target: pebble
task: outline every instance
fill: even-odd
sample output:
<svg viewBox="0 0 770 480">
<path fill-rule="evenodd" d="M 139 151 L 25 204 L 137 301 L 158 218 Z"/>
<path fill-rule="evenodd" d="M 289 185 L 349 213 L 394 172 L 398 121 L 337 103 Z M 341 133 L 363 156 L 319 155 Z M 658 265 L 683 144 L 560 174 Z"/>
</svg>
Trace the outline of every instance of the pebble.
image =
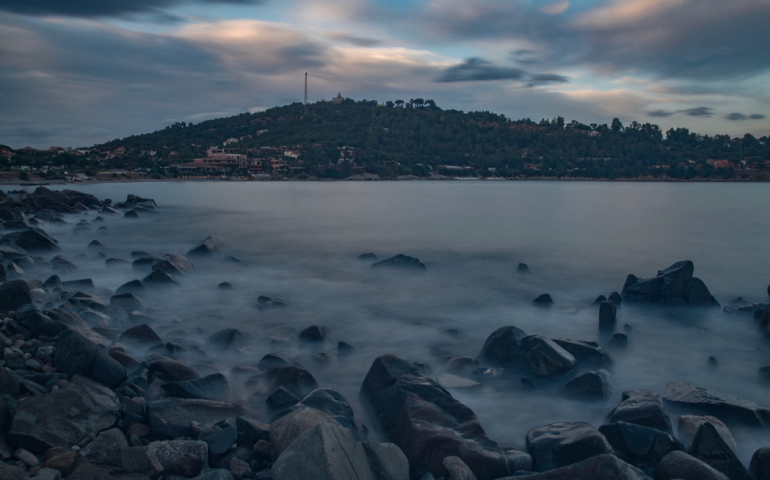
<svg viewBox="0 0 770 480">
<path fill-rule="evenodd" d="M 26 366 L 32 370 L 39 371 L 41 371 L 43 367 L 43 363 L 42 365 L 38 360 L 32 359 L 28 359 L 25 363 Z"/>
<path fill-rule="evenodd" d="M 28 451 L 24 449 L 17 449 L 14 454 L 14 457 L 18 460 L 22 461 L 26 466 L 30 467 L 34 467 L 40 465 L 39 461 L 35 455 Z"/>
</svg>

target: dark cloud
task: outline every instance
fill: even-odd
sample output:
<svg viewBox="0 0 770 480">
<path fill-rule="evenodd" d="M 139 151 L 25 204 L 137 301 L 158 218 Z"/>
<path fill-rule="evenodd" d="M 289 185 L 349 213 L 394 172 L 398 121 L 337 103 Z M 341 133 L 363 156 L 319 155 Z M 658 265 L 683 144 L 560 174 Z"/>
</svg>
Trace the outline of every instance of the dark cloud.
<svg viewBox="0 0 770 480">
<path fill-rule="evenodd" d="M 751 119 L 752 120 L 757 120 L 766 118 L 766 116 L 761 114 L 756 114 L 746 115 L 742 113 L 736 112 L 725 116 L 725 119 L 732 121 L 742 121 Z"/>
<path fill-rule="evenodd" d="M 371 47 L 376 46 L 382 44 L 379 40 L 363 37 L 356 36 L 345 33 L 335 33 L 328 35 L 332 38 L 352 45 L 363 47 Z"/>
<path fill-rule="evenodd" d="M 677 113 L 682 113 L 689 116 L 696 117 L 711 117 L 713 114 L 713 109 L 709 107 L 694 107 L 696 108 L 687 109 L 678 111 Z"/>
<path fill-rule="evenodd" d="M 663 110 L 656 110 L 648 112 L 648 115 L 652 117 L 656 117 L 663 118 L 672 116 L 675 112 L 670 112 Z"/>
<path fill-rule="evenodd" d="M 0 4 L 0 10 L 29 15 L 58 15 L 80 17 L 116 17 L 141 13 L 156 13 L 160 10 L 186 3 L 207 3 L 252 4 L 256 5 L 263 4 L 267 0 L 3 0 Z"/>
<path fill-rule="evenodd" d="M 556 83 L 564 83 L 569 82 L 568 78 L 564 76 L 556 74 L 534 74 L 530 75 L 528 84 L 531 86 L 542 85 Z"/>
<path fill-rule="evenodd" d="M 481 58 L 473 57 L 458 65 L 447 68 L 443 73 L 436 81 L 445 83 L 456 82 L 483 81 L 508 80 L 520 80 L 524 78 L 526 74 L 524 70 L 508 67 L 497 66 Z"/>
</svg>

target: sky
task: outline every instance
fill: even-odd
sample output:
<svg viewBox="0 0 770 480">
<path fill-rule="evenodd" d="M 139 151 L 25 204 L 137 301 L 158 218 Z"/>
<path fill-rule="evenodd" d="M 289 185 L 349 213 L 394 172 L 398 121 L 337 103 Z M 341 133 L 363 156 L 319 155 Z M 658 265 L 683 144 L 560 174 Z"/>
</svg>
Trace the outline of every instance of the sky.
<svg viewBox="0 0 770 480">
<path fill-rule="evenodd" d="M 153 131 L 175 122 L 194 122 L 303 101 L 304 75 L 308 71 L 310 102 L 341 95 L 358 100 L 433 99 L 440 108 L 501 113 L 512 119 L 561 117 L 586 123 L 610 123 L 612 119 L 656 123 L 663 128 L 684 127 L 703 134 L 770 135 L 770 0 L 130 0 L 1 0 L 0 5 L 0 143 L 13 147 L 84 146 Z"/>
</svg>

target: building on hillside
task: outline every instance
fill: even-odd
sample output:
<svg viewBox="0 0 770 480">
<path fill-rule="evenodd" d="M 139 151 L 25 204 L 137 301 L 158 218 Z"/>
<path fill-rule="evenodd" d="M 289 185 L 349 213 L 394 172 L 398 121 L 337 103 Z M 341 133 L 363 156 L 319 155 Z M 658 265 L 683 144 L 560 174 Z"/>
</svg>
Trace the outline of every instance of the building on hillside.
<svg viewBox="0 0 770 480">
<path fill-rule="evenodd" d="M 223 142 L 223 146 L 226 146 L 231 144 L 238 143 L 239 139 L 235 138 L 229 138 Z"/>
<path fill-rule="evenodd" d="M 271 167 L 274 173 L 275 172 L 285 171 L 289 169 L 286 161 L 282 159 L 278 158 L 271 158 L 270 161 Z"/>
<path fill-rule="evenodd" d="M 341 104 L 344 100 L 345 99 L 341 96 L 341 92 L 339 92 L 337 97 L 335 97 L 332 99 L 332 103 L 335 104 Z"/>
<path fill-rule="evenodd" d="M 282 154 L 286 157 L 295 158 L 295 159 L 299 157 L 300 156 L 299 152 L 294 151 L 290 150 L 285 150 Z"/>
</svg>

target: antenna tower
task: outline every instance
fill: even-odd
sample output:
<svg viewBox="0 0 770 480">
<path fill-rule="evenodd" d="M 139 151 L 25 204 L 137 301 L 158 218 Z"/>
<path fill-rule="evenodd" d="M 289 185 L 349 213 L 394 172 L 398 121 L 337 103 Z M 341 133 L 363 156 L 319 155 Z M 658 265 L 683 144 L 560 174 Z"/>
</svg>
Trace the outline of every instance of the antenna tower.
<svg viewBox="0 0 770 480">
<path fill-rule="evenodd" d="M 305 72 L 305 80 L 304 101 L 304 115 L 308 115 L 308 89 L 307 76 L 307 72 Z"/>
</svg>

